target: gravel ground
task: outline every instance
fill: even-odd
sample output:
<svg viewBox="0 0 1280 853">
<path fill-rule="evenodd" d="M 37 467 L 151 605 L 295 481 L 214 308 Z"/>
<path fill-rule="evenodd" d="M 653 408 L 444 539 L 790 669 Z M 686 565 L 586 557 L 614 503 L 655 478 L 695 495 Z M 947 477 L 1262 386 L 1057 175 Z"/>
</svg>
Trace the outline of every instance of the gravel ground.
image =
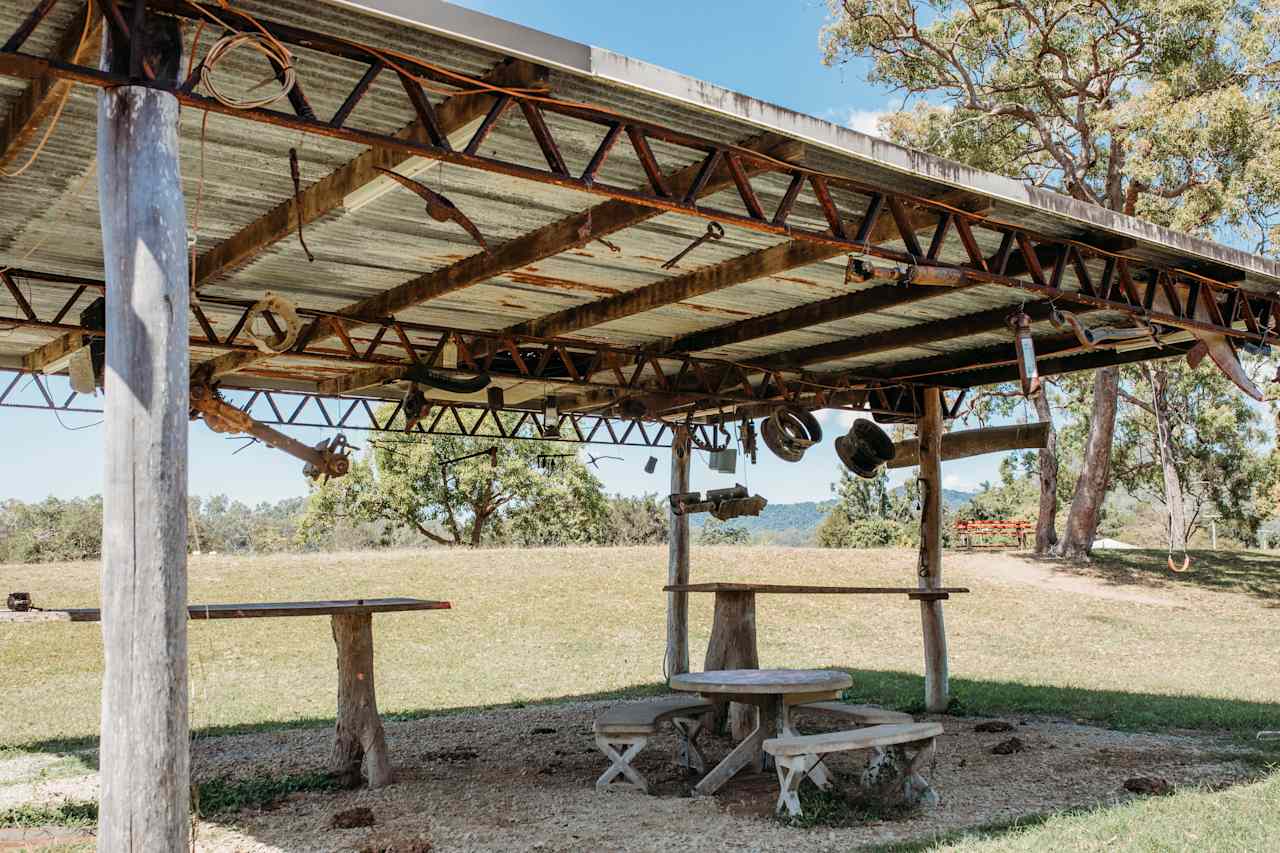
<svg viewBox="0 0 1280 853">
<path fill-rule="evenodd" d="M 943 798 L 939 808 L 907 818 L 838 828 L 792 828 L 771 817 L 777 786 L 772 774 L 739 776 L 713 799 L 688 798 L 689 781 L 670 762 L 675 739 L 667 732 L 652 742 L 636 763 L 656 789 L 653 797 L 627 790 L 595 791 L 594 780 L 608 764 L 595 748 L 589 724 L 604 702 L 441 716 L 386 725 L 398 782 L 384 790 L 297 794 L 270 810 L 248 810 L 199 824 L 196 849 L 212 851 L 479 851 L 847 850 L 860 845 L 931 837 L 942 832 L 1046 812 L 1118 802 L 1132 797 L 1121 785 L 1133 775 L 1157 776 L 1180 786 L 1229 784 L 1250 777 L 1249 766 L 1234 760 L 1229 740 L 1202 735 L 1156 735 L 1121 733 L 1059 720 L 1010 718 L 1014 731 L 986 734 L 973 731 L 981 719 L 936 717 L 945 726 L 931 780 Z M 199 739 L 194 745 L 193 762 L 195 778 L 274 776 L 322 769 L 331 742 L 329 730 L 312 729 Z M 0 804 L 96 796 L 96 778 L 86 775 L 26 781 L 0 761 L 0 775 L 9 777 L 0 791 Z M 377 821 L 373 827 L 339 830 L 328 827 L 333 813 L 358 806 L 370 807 Z M 847 753 L 829 759 L 839 775 L 856 773 L 865 756 Z M 992 754 L 991 747 L 1013 736 L 1025 743 L 1025 750 L 1008 755 Z M 731 748 L 727 739 L 708 738 L 703 747 L 714 762 Z M 818 732 L 833 725 L 819 716 L 801 727 Z"/>
</svg>

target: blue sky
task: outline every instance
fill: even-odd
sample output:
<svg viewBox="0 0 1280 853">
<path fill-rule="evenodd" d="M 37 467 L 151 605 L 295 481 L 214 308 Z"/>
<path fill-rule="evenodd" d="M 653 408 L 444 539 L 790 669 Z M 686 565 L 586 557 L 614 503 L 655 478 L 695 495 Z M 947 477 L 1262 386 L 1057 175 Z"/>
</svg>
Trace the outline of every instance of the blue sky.
<svg viewBox="0 0 1280 853">
<path fill-rule="evenodd" d="M 898 104 L 892 96 L 865 83 L 863 67 L 824 68 L 817 37 L 827 12 L 823 0 L 650 0 L 643 4 L 617 4 L 588 0 L 464 0 L 459 4 L 575 40 L 607 48 L 782 105 L 866 131 L 874 129 L 876 114 Z M 0 497 L 35 501 L 51 494 L 63 497 L 100 493 L 102 481 L 102 427 L 70 431 L 48 414 L 0 408 L 0 424 L 9 452 L 0 457 Z M 242 442 L 215 435 L 198 422 L 191 427 L 190 490 L 195 495 L 225 494 L 249 502 L 278 499 L 307 493 L 299 461 L 258 445 L 232 456 Z M 699 489 L 743 482 L 775 503 L 827 499 L 839 465 L 829 439 L 849 426 L 848 416 L 830 411 L 823 418 L 827 439 L 797 464 L 783 463 L 762 447 L 756 467 L 740 463 L 737 476 L 710 473 L 702 453 L 693 465 L 693 486 Z M 608 491 L 633 494 L 668 491 L 667 453 L 660 450 L 658 470 L 651 476 L 642 472 L 649 450 L 599 447 L 590 452 L 623 457 L 622 461 L 602 460 L 596 470 Z M 969 489 L 984 479 L 997 480 L 998 455 L 948 463 L 943 472 L 947 487 Z M 93 424 L 98 416 L 63 415 L 65 427 Z M 295 436 L 312 444 L 327 435 L 319 430 L 296 430 Z M 350 439 L 359 446 L 363 434 L 353 431 Z"/>
</svg>

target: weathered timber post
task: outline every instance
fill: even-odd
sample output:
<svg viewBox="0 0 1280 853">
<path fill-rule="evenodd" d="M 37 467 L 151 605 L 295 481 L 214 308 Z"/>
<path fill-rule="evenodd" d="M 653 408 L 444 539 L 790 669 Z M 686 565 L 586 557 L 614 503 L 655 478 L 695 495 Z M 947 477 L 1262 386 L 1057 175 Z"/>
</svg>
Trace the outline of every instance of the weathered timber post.
<svg viewBox="0 0 1280 853">
<path fill-rule="evenodd" d="M 752 591 L 717 591 L 715 597 L 713 625 L 704 664 L 704 671 L 735 669 L 755 669 L 759 667 L 756 619 L 756 594 Z M 755 706 L 738 703 L 719 702 L 714 717 L 714 730 L 719 731 L 728 717 L 733 737 L 739 741 L 748 737 L 755 727 L 758 710 Z"/>
<path fill-rule="evenodd" d="M 921 492 L 921 518 L 918 572 L 918 586 L 922 589 L 940 588 L 942 584 L 942 492 L 941 453 L 943 422 L 940 388 L 929 388 L 924 391 L 924 411 L 917 424 L 919 444 L 919 480 Z M 946 638 L 941 600 L 920 600 L 924 645 L 926 710 L 939 714 L 947 709 L 949 692 Z"/>
<path fill-rule="evenodd" d="M 668 677 L 689 672 L 688 605 L 688 592 L 668 592 L 665 671 Z M 672 510 L 670 514 L 668 579 L 668 585 L 682 585 L 689 583 L 689 520 L 687 515 L 676 515 Z M 671 494 L 688 492 L 690 479 L 690 441 L 687 429 L 677 428 L 671 445 L 671 466 L 670 489 Z"/>
<path fill-rule="evenodd" d="M 372 616 L 367 613 L 336 614 L 331 617 L 333 634 L 337 650 L 338 683 L 336 737 L 330 764 L 330 770 L 351 788 L 360 783 L 362 764 L 370 788 L 381 787 L 392 782 L 392 770 L 387 754 L 384 730 L 377 710 L 373 666 Z"/>
<path fill-rule="evenodd" d="M 101 226 L 106 287 L 105 458 L 102 596 L 104 663 L 100 756 L 101 792 L 98 849 L 102 851 L 177 851 L 189 848 L 189 751 L 187 661 L 187 583 L 188 279 L 185 213 L 178 158 L 178 103 L 175 96 L 145 87 L 124 86 L 100 91 L 97 140 Z M 133 17 L 133 32 L 146 34 L 146 64 L 160 80 L 176 83 L 181 56 L 181 37 L 176 19 Z M 103 67 L 125 75 L 142 65 L 113 35 L 103 49 Z"/>
</svg>

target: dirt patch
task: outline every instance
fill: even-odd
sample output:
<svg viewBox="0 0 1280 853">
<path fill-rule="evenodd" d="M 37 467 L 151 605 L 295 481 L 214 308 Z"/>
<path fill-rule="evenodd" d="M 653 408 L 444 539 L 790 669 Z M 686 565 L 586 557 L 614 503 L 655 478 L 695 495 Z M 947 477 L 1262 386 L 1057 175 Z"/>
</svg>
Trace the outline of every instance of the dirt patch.
<svg viewBox="0 0 1280 853">
<path fill-rule="evenodd" d="M 1077 570 L 1049 562 L 1044 562 L 1012 554 L 984 553 L 981 571 L 983 576 L 1007 583 L 1027 584 L 1041 589 L 1087 596 L 1106 600 L 1172 607 L 1186 607 L 1187 601 L 1175 594 L 1167 594 L 1144 588 L 1118 586 L 1085 569 Z M 951 561 L 957 562 L 968 555 L 957 554 Z"/>
<path fill-rule="evenodd" d="M 397 781 L 385 789 L 298 793 L 272 811 L 249 810 L 200 824 L 197 849 L 210 851 L 495 850 L 698 850 L 714 838 L 722 849 L 785 849 L 819 851 L 930 836 L 950 830 L 1058 810 L 1087 807 L 1133 798 L 1124 782 L 1137 776 L 1159 778 L 1176 787 L 1226 785 L 1252 778 L 1249 766 L 1232 758 L 1234 747 L 1225 739 L 1207 736 L 1130 734 L 1041 718 L 1017 719 L 1017 735 L 1024 749 L 1014 756 L 992 755 L 991 748 L 1009 735 L 977 732 L 973 720 L 934 716 L 946 729 L 928 776 L 943 799 L 940 807 L 898 820 L 874 820 L 848 827 L 807 829 L 789 827 L 772 818 L 778 785 L 772 772 L 739 776 L 712 799 L 689 797 L 693 780 L 673 763 L 675 739 L 668 731 L 655 738 L 634 763 L 654 787 L 653 797 L 626 790 L 597 791 L 593 783 L 608 764 L 592 743 L 591 721 L 607 702 L 452 715 L 386 724 Z M 332 732 L 321 728 L 196 740 L 192 759 L 197 780 L 270 776 L 322 769 Z M 28 787 L 29 796 L 42 801 L 96 788 L 94 776 Z M 859 776 L 866 755 L 844 752 L 828 758 L 830 769 L 847 784 Z M 376 814 L 377 827 L 331 828 L 332 815 L 357 808 Z M 710 761 L 719 761 L 733 745 L 727 737 L 709 737 L 703 744 Z M 800 729 L 815 732 L 836 728 L 839 721 L 801 717 Z"/>
</svg>

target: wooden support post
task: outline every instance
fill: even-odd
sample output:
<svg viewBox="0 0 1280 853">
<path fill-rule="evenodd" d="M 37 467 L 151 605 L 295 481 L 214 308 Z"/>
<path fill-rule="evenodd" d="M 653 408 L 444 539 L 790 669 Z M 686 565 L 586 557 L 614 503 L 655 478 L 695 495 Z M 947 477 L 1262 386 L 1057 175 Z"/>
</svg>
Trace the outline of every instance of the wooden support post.
<svg viewBox="0 0 1280 853">
<path fill-rule="evenodd" d="M 106 285 L 105 464 L 102 593 L 104 663 L 100 757 L 101 792 L 98 849 L 104 851 L 177 851 L 189 848 L 189 764 L 187 610 L 188 275 L 185 208 L 178 161 L 178 99 L 157 89 L 130 86 L 100 90 L 98 105 L 99 201 Z M 158 77 L 174 84 L 181 56 L 181 37 L 176 19 L 156 17 L 142 27 Z M 104 51 L 106 69 L 120 74 L 130 69 L 129 45 L 114 44 Z"/>
<path fill-rule="evenodd" d="M 387 753 L 384 730 L 377 710 L 373 664 L 372 615 L 366 614 L 336 614 L 331 617 L 333 637 L 337 648 L 338 686 L 335 742 L 330 764 L 330 770 L 351 788 L 360 784 L 362 766 L 370 788 L 382 787 L 392 782 L 392 772 Z"/>
<path fill-rule="evenodd" d="M 715 594 L 715 606 L 712 631 L 704 664 L 704 671 L 734 669 L 755 669 L 759 668 L 756 622 L 756 595 L 750 591 L 720 591 Z M 717 702 L 714 730 L 721 730 L 727 716 L 733 737 L 738 740 L 746 738 L 756 726 L 757 709 L 750 705 Z"/>
<path fill-rule="evenodd" d="M 688 592 L 668 592 L 665 671 L 666 677 L 689 672 Z M 689 519 L 687 515 L 677 515 L 670 512 L 668 585 L 685 584 L 689 583 Z M 671 447 L 671 464 L 670 493 L 689 492 L 691 451 L 689 434 L 686 428 L 677 428 Z"/>
<path fill-rule="evenodd" d="M 921 491 L 921 521 L 918 572 L 918 586 L 922 589 L 936 589 L 942 586 L 942 478 L 941 471 L 943 420 L 941 393 L 939 388 L 926 388 L 924 392 L 924 412 L 918 421 L 919 459 L 919 483 Z M 926 709 L 934 714 L 945 711 L 949 702 L 948 663 L 942 600 L 920 600 L 925 658 L 925 677 Z"/>
</svg>

